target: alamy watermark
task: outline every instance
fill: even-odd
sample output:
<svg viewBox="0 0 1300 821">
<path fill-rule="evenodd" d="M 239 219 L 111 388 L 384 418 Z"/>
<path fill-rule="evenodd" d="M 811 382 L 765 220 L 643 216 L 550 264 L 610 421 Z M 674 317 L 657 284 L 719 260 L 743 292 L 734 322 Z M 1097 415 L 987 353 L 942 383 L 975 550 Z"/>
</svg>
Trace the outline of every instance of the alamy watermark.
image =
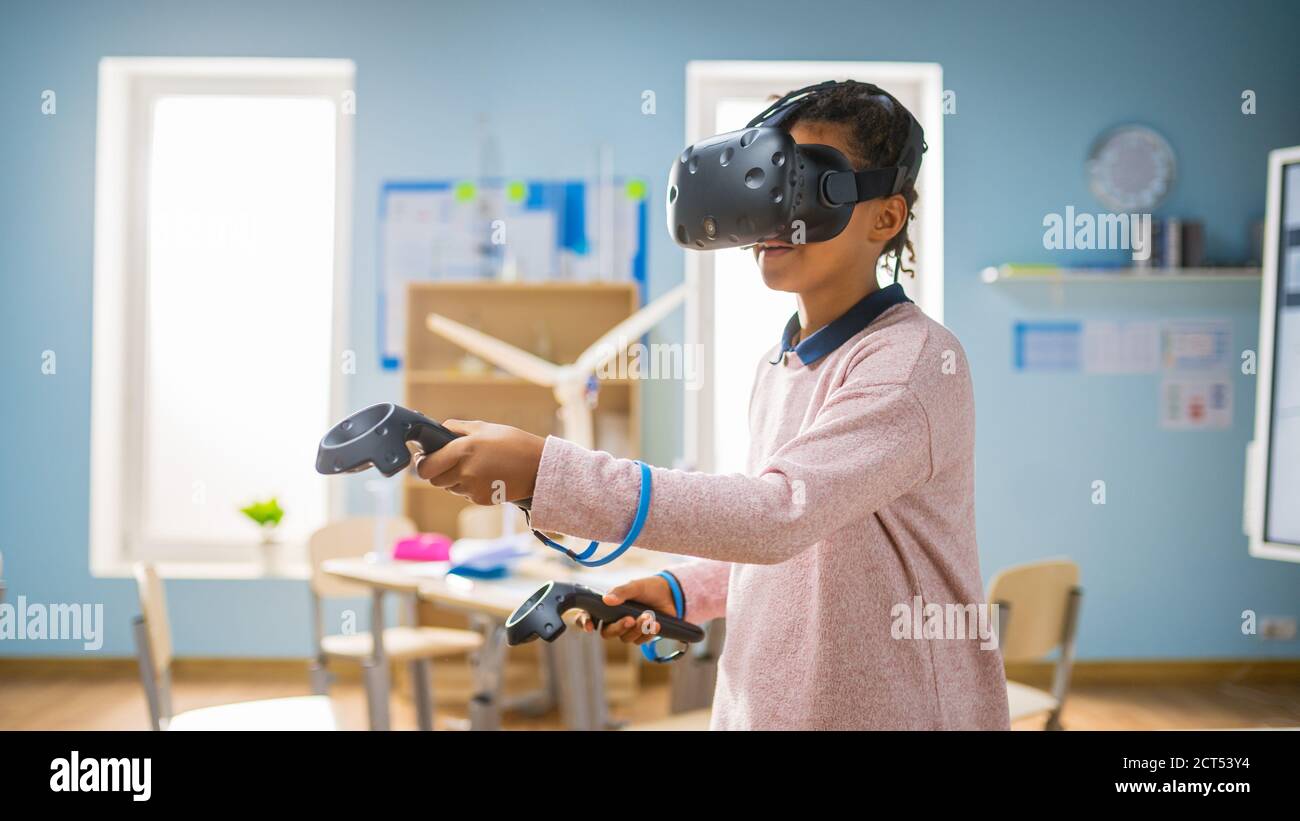
<svg viewBox="0 0 1300 821">
<path fill-rule="evenodd" d="M 108 758 L 82 757 L 79 751 L 73 749 L 67 757 L 59 757 L 52 760 L 50 766 L 51 775 L 49 784 L 51 792 L 118 792 L 130 794 L 135 802 L 148 801 L 151 797 L 151 758 Z"/>
<path fill-rule="evenodd" d="M 703 358 L 703 345 L 699 343 L 652 343 L 648 345 L 621 337 L 614 343 L 601 346 L 598 350 L 603 361 L 595 374 L 599 379 L 644 380 L 664 380 L 683 381 L 687 390 L 697 390 L 702 386 L 701 365 Z"/>
<path fill-rule="evenodd" d="M 998 648 L 998 605 L 994 603 L 941 604 L 935 603 L 924 603 L 922 597 L 917 595 L 909 602 L 895 604 L 891 609 L 891 637 L 896 640 L 966 640 L 979 639 L 981 650 L 990 650 Z"/>
<path fill-rule="evenodd" d="M 26 597 L 19 595 L 14 603 L 0 602 L 0 641 L 29 640 L 48 640 L 81 641 L 86 651 L 97 651 L 103 647 L 103 630 L 104 620 L 102 603 L 56 603 L 46 604 L 27 601 Z"/>
<path fill-rule="evenodd" d="M 1043 247 L 1049 250 L 1130 250 L 1135 261 L 1145 261 L 1151 258 L 1152 232 L 1151 214 L 1125 213 L 1076 213 L 1074 206 L 1068 205 L 1064 214 L 1048 213 L 1043 220 Z"/>
</svg>

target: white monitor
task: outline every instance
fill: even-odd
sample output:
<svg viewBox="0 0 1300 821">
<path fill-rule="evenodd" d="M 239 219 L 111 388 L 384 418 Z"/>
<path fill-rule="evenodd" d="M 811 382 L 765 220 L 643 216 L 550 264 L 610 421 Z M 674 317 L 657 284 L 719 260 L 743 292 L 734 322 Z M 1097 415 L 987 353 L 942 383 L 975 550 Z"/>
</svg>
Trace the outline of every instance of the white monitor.
<svg viewBox="0 0 1300 821">
<path fill-rule="evenodd" d="M 1255 437 L 1248 452 L 1245 522 L 1252 556 L 1300 562 L 1300 146 L 1270 151 L 1262 278 Z"/>
</svg>

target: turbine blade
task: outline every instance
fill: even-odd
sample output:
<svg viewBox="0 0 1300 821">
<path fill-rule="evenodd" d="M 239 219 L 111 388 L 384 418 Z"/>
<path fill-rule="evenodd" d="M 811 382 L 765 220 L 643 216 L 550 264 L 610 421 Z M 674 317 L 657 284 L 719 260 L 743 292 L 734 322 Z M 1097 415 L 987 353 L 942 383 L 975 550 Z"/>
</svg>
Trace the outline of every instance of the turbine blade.
<svg viewBox="0 0 1300 821">
<path fill-rule="evenodd" d="M 683 283 L 664 294 L 617 325 L 602 336 L 579 356 L 573 367 L 576 372 L 586 377 L 596 372 L 600 367 L 617 356 L 619 352 L 637 340 L 674 311 L 686 299 L 687 285 Z"/>
<path fill-rule="evenodd" d="M 553 387 L 558 380 L 561 368 L 526 351 L 475 329 L 435 313 L 430 313 L 425 321 L 429 330 L 510 373 L 515 376 L 545 387 Z"/>
</svg>

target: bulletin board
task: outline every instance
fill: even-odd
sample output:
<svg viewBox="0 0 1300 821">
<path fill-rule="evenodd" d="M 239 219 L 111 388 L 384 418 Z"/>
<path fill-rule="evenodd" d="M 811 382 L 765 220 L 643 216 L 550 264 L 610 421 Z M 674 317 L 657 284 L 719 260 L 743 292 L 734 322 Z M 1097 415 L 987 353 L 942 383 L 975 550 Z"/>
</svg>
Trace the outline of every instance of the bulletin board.
<svg viewBox="0 0 1300 821">
<path fill-rule="evenodd" d="M 1021 372 L 1081 373 L 1095 375 L 1153 374 L 1158 376 L 1157 410 L 1160 428 L 1171 430 L 1222 430 L 1232 427 L 1234 358 L 1231 320 L 1224 318 L 1124 321 L 1098 320 L 1018 321 L 1012 327 L 1013 368 Z"/>
<path fill-rule="evenodd" d="M 645 299 L 648 199 L 644 181 L 615 179 L 606 185 L 580 180 L 446 180 L 385 182 L 379 201 L 377 283 L 379 352 L 383 369 L 398 371 L 405 342 L 405 296 L 408 283 L 457 280 L 548 281 L 634 281 Z"/>
</svg>

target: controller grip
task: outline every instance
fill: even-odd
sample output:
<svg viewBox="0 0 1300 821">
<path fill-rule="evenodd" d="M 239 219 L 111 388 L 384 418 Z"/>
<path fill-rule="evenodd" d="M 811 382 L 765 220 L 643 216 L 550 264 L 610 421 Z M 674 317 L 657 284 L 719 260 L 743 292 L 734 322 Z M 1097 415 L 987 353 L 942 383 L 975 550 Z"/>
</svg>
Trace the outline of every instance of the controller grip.
<svg viewBox="0 0 1300 821">
<path fill-rule="evenodd" d="M 437 451 L 462 435 L 453 432 L 442 425 L 426 417 L 421 416 L 419 421 L 413 422 L 406 441 L 417 441 L 422 452 L 427 455 Z M 532 498 L 530 497 L 514 502 L 518 507 L 525 511 L 530 511 Z"/>
<path fill-rule="evenodd" d="M 704 632 L 700 627 L 633 600 L 612 606 L 605 603 L 601 595 L 589 589 L 576 590 L 573 607 L 584 610 L 598 621 L 613 622 L 627 616 L 638 617 L 647 610 L 653 611 L 661 627 L 659 637 L 689 643 L 701 641 L 704 637 Z"/>
<path fill-rule="evenodd" d="M 417 441 L 423 453 L 430 454 L 440 449 L 462 435 L 454 433 L 443 426 L 431 420 L 414 423 L 408 442 L 412 439 Z"/>
</svg>

